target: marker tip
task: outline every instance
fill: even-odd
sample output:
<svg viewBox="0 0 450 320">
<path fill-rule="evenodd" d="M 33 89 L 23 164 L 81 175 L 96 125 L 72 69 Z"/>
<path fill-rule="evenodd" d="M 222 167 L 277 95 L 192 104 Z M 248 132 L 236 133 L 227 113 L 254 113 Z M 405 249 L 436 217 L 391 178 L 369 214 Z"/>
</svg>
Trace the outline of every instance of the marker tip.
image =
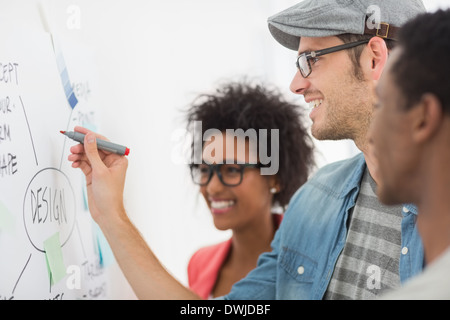
<svg viewBox="0 0 450 320">
<path fill-rule="evenodd" d="M 60 131 L 60 133 L 64 134 L 66 132 L 64 131 Z"/>
</svg>

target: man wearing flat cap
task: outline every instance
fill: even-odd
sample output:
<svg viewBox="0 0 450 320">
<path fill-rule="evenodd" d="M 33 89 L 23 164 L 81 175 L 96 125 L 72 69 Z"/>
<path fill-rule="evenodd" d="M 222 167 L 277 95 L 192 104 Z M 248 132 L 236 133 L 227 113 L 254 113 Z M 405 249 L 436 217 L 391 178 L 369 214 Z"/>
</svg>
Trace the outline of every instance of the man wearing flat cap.
<svg viewBox="0 0 450 320">
<path fill-rule="evenodd" d="M 273 252 L 261 255 L 257 268 L 242 281 L 236 284 L 227 299 L 257 298 L 262 299 L 371 299 L 391 289 L 400 287 L 402 283 L 422 270 L 424 262 L 423 247 L 415 225 L 417 210 L 413 205 L 387 206 L 380 203 L 376 195 L 377 183 L 377 165 L 368 143 L 367 134 L 371 120 L 375 100 L 374 89 L 388 59 L 389 50 L 394 47 L 397 32 L 403 24 L 426 10 L 420 0 L 382 1 L 348 0 L 306 0 L 268 19 L 270 32 L 281 45 L 298 52 L 296 64 L 298 70 L 290 86 L 291 91 L 304 96 L 305 101 L 311 105 L 312 135 L 319 140 L 332 140 L 351 139 L 362 152 L 353 158 L 328 165 L 318 171 L 292 198 L 280 228 L 272 244 Z"/>
<path fill-rule="evenodd" d="M 296 60 L 297 71 L 290 87 L 293 93 L 303 96 L 313 109 L 309 117 L 313 120 L 312 133 L 319 140 L 352 139 L 362 152 L 353 158 L 328 165 L 322 168 L 305 184 L 293 196 L 272 244 L 272 251 L 261 255 L 257 267 L 242 280 L 234 285 L 231 291 L 224 299 L 371 299 L 390 289 L 400 287 L 403 282 L 421 271 L 424 263 L 423 247 L 415 225 L 417 209 L 407 204 L 393 207 L 382 205 L 376 196 L 378 175 L 377 168 L 367 137 L 375 100 L 374 89 L 387 61 L 390 48 L 394 46 L 397 29 L 426 9 L 420 0 L 306 0 L 268 19 L 270 32 L 281 45 L 298 52 Z M 106 234 L 119 264 L 138 297 L 144 299 L 192 299 L 197 297 L 172 277 L 163 267 L 129 220 L 113 218 L 104 220 L 102 228 Z M 106 185 L 110 176 L 99 166 L 92 166 L 92 174 L 98 184 Z M 93 157 L 96 151 L 95 145 L 89 156 L 98 164 L 102 160 Z"/>
</svg>

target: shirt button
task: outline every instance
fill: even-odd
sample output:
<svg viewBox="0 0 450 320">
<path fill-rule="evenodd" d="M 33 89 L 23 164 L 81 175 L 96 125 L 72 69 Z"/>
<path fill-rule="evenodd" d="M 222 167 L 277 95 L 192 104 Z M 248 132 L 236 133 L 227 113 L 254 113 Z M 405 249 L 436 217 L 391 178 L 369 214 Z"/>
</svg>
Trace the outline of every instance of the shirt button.
<svg viewBox="0 0 450 320">
<path fill-rule="evenodd" d="M 408 208 L 404 207 L 403 208 L 403 212 L 405 213 L 409 213 L 410 212 Z"/>
<path fill-rule="evenodd" d="M 298 274 L 300 275 L 304 274 L 305 269 L 304 268 L 303 266 L 299 266 L 297 270 Z"/>
<path fill-rule="evenodd" d="M 402 254 L 405 255 L 408 253 L 408 248 L 407 247 L 403 247 L 401 251 Z"/>
</svg>

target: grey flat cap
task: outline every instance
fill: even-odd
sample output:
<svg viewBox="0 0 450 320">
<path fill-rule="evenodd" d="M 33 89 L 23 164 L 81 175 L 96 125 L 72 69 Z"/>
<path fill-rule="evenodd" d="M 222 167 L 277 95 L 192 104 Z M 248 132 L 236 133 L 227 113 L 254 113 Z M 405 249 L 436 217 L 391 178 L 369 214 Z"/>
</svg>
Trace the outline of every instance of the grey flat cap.
<svg viewBox="0 0 450 320">
<path fill-rule="evenodd" d="M 281 44 L 289 49 L 297 51 L 299 46 L 300 37 L 320 37 L 333 36 L 347 33 L 358 34 L 369 34 L 376 35 L 386 38 L 392 38 L 396 30 L 409 20 L 426 10 L 421 0 L 305 0 L 279 13 L 268 18 L 269 29 L 273 37 Z"/>
</svg>

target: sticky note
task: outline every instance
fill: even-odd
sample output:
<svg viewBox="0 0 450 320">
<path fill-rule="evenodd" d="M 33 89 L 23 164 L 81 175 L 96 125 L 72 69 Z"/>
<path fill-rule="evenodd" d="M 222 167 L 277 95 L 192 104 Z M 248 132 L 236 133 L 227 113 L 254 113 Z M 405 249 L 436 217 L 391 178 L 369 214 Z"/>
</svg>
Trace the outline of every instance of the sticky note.
<svg viewBox="0 0 450 320">
<path fill-rule="evenodd" d="M 84 209 L 85 211 L 89 211 L 88 199 L 86 183 L 86 180 L 83 174 L 82 179 L 82 191 L 83 199 Z"/>
<path fill-rule="evenodd" d="M 57 66 L 66 97 L 69 104 L 72 109 L 77 105 L 78 101 L 75 94 L 74 93 L 70 80 L 69 75 L 64 58 L 64 57 L 60 48 L 56 41 L 54 41 L 55 45 L 55 50 Z"/>
<path fill-rule="evenodd" d="M 58 282 L 63 279 L 66 275 L 66 268 L 64 264 L 60 241 L 59 236 L 59 232 L 56 232 L 55 234 L 44 241 L 45 259 L 46 257 L 47 269 L 49 274 L 50 280 L 52 285 Z"/>
<path fill-rule="evenodd" d="M 94 228 L 95 236 L 95 237 L 97 241 L 97 245 L 99 256 L 99 260 L 100 264 L 102 267 L 106 267 L 114 263 L 115 259 L 112 251 L 105 237 L 100 228 L 96 223 Z"/>
<path fill-rule="evenodd" d="M 0 231 L 10 231 L 13 229 L 14 223 L 14 218 L 13 216 L 5 205 L 0 201 Z"/>
</svg>

